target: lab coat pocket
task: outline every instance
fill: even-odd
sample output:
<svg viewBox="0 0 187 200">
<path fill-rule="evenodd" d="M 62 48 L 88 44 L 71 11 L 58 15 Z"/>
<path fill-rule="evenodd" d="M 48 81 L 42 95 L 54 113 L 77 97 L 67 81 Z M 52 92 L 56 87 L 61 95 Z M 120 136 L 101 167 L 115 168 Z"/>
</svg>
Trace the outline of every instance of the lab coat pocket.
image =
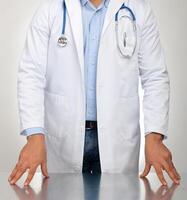
<svg viewBox="0 0 187 200">
<path fill-rule="evenodd" d="M 136 25 L 135 21 L 133 21 L 132 17 L 127 15 L 128 14 L 124 14 L 120 16 L 119 15 L 118 23 L 117 21 L 116 28 L 116 36 L 118 49 L 120 54 L 125 57 L 127 58 L 131 58 L 133 55 L 135 51 L 136 47 L 137 40 Z"/>
<path fill-rule="evenodd" d="M 120 127 L 118 132 L 124 142 L 128 142 L 132 143 L 138 138 L 140 134 L 139 119 L 140 114 L 139 107 L 139 96 L 133 96 L 135 97 L 127 98 L 120 98 L 119 102 L 119 106 L 120 110 L 118 114 L 120 115 L 120 119 L 122 119 L 124 120 L 120 122 Z"/>
<path fill-rule="evenodd" d="M 68 129 L 69 123 L 68 123 L 70 118 L 69 113 L 69 108 L 68 103 L 67 96 L 50 92 L 49 91 L 45 91 L 45 125 L 49 135 L 56 137 L 63 138 L 68 134 Z"/>
<path fill-rule="evenodd" d="M 136 97 L 138 94 L 138 85 L 139 83 L 138 72 L 137 68 L 133 68 L 133 69 L 126 70 L 121 72 L 121 76 L 120 93 L 120 97 L 125 98 Z"/>
</svg>

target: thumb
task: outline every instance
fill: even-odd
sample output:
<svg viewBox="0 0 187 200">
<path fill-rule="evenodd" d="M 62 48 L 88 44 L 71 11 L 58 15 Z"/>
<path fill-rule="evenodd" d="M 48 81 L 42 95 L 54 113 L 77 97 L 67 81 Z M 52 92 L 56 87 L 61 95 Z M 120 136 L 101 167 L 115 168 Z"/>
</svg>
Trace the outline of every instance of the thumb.
<svg viewBox="0 0 187 200">
<path fill-rule="evenodd" d="M 47 164 L 45 160 L 43 163 L 42 161 L 41 168 L 41 169 L 43 176 L 48 177 L 49 177 L 47 169 Z"/>
<path fill-rule="evenodd" d="M 147 175 L 149 172 L 151 168 L 151 165 L 147 163 L 146 164 L 143 172 L 140 176 L 140 178 L 147 176 Z"/>
</svg>

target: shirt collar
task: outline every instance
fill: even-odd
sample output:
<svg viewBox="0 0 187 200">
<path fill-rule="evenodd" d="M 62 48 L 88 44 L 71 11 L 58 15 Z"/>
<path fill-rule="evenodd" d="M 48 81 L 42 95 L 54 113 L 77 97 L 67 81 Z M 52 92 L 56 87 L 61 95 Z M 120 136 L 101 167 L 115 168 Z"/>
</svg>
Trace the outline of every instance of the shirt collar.
<svg viewBox="0 0 187 200">
<path fill-rule="evenodd" d="M 83 6 L 90 0 L 80 0 L 82 6 Z"/>
<path fill-rule="evenodd" d="M 84 5 L 90 0 L 80 0 L 82 6 L 86 6 Z M 107 7 L 109 2 L 109 0 L 103 0 L 104 2 L 105 7 Z"/>
</svg>

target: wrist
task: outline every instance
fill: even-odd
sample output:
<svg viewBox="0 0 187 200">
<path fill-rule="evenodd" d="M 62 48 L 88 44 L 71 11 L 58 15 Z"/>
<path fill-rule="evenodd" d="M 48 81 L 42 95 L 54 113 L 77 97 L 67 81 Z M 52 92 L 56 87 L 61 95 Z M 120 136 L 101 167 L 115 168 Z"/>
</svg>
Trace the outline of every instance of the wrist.
<svg viewBox="0 0 187 200">
<path fill-rule="evenodd" d="M 40 133 L 36 134 L 35 134 L 27 136 L 27 140 L 28 142 L 33 141 L 37 141 L 35 140 L 40 141 L 44 141 L 45 137 L 44 134 Z"/>
<path fill-rule="evenodd" d="M 151 141 L 155 141 L 160 142 L 164 139 L 164 135 L 163 135 L 160 133 L 154 132 L 152 132 L 150 133 L 145 136 L 145 140 L 146 142 Z"/>
</svg>

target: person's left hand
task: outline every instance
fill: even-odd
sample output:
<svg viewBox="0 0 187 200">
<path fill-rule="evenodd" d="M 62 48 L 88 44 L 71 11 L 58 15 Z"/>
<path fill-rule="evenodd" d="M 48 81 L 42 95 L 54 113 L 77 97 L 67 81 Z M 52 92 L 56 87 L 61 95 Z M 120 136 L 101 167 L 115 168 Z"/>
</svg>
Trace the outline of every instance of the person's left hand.
<svg viewBox="0 0 187 200">
<path fill-rule="evenodd" d="M 164 177 L 162 169 L 163 170 L 164 170 L 168 173 L 169 177 L 173 180 L 174 183 L 179 184 L 180 176 L 175 167 L 172 161 L 172 155 L 168 148 L 163 144 L 162 139 L 163 139 L 161 134 L 155 133 L 153 132 L 145 136 L 145 168 L 143 172 L 140 176 L 140 178 L 147 176 L 151 168 L 151 166 L 153 166 L 156 172 L 159 179 L 163 185 L 167 185 L 167 183 Z"/>
</svg>

